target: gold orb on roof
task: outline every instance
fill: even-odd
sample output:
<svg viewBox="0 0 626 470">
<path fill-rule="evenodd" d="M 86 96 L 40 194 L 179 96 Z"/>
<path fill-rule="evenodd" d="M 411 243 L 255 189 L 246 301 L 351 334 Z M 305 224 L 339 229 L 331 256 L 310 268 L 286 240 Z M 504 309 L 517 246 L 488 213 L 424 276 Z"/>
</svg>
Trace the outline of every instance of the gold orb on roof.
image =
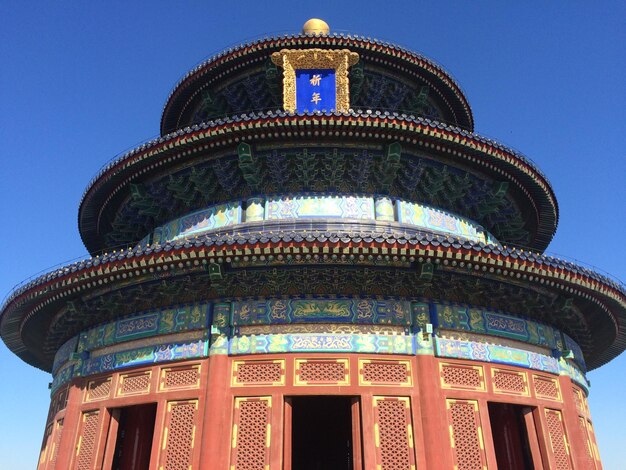
<svg viewBox="0 0 626 470">
<path fill-rule="evenodd" d="M 329 25 L 325 21 L 316 18 L 312 18 L 305 22 L 302 32 L 305 34 L 316 34 L 327 35 L 329 32 Z"/>
</svg>

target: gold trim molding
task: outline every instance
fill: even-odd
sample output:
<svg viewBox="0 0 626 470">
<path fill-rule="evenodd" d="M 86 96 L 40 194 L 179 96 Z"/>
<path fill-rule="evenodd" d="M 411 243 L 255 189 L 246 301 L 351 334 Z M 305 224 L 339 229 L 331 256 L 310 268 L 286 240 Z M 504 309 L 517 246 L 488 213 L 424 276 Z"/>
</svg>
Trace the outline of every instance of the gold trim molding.
<svg viewBox="0 0 626 470">
<path fill-rule="evenodd" d="M 273 63 L 284 69 L 283 86 L 283 107 L 285 111 L 296 112 L 296 70 L 305 69 L 334 69 L 336 84 L 336 111 L 347 112 L 350 108 L 348 68 L 358 62 L 359 55 L 346 49 L 338 50 L 314 49 L 286 49 L 273 53 L 271 57 Z"/>
</svg>

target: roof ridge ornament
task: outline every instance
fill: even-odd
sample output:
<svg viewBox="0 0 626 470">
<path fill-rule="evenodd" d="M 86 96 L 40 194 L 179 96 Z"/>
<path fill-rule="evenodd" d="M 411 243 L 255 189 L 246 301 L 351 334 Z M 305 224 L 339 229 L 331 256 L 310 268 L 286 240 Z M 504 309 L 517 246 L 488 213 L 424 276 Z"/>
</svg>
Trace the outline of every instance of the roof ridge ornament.
<svg viewBox="0 0 626 470">
<path fill-rule="evenodd" d="M 304 23 L 302 31 L 303 34 L 328 35 L 330 31 L 329 25 L 323 20 L 316 18 L 312 18 Z"/>
</svg>

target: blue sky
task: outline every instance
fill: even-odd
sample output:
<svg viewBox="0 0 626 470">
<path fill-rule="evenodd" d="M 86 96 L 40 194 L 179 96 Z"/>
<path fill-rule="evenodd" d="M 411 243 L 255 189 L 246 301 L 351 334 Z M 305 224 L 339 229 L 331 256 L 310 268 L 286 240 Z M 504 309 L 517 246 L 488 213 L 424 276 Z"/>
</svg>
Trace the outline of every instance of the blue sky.
<svg viewBox="0 0 626 470">
<path fill-rule="evenodd" d="M 85 254 L 77 229 L 77 208 L 84 188 L 100 167 L 114 156 L 157 134 L 162 107 L 175 82 L 195 64 L 222 49 L 265 34 L 298 31 L 309 17 L 323 17 L 334 31 L 351 32 L 394 42 L 426 55 L 444 66 L 460 82 L 473 108 L 477 131 L 519 150 L 530 157 L 551 180 L 560 204 L 561 215 L 558 233 L 547 251 L 579 260 L 626 280 L 626 256 L 622 241 L 626 226 L 626 152 L 623 144 L 626 133 L 626 50 L 626 4 L 621 1 L 589 2 L 507 2 L 495 1 L 435 2 L 231 2 L 29 2 L 4 0 L 0 5 L 0 163 L 0 216 L 4 223 L 0 233 L 0 299 L 16 284 L 40 271 Z M 0 375 L 4 386 L 0 391 L 0 468 L 19 470 L 35 468 L 49 401 L 47 386 L 50 376 L 21 362 L 0 343 Z M 626 357 L 622 356 L 589 376 L 592 383 L 590 403 L 605 469 L 623 468 L 622 458 L 626 444 L 626 408 L 612 399 L 626 388 Z"/>
</svg>

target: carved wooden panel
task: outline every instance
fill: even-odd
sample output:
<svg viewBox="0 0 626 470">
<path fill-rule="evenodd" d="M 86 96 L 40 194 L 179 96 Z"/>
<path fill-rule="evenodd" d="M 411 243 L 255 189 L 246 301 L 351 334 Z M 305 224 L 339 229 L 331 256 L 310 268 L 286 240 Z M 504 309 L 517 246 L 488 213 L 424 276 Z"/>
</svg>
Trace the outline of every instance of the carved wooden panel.
<svg viewBox="0 0 626 470">
<path fill-rule="evenodd" d="M 165 424 L 163 435 L 160 469 L 165 470 L 190 470 L 192 467 L 192 460 L 195 444 L 195 424 L 198 407 L 198 400 L 186 400 L 184 401 L 172 401 L 167 403 L 167 408 Z"/>
<path fill-rule="evenodd" d="M 232 377 L 231 386 L 263 386 L 284 385 L 285 369 L 285 360 L 263 360 L 241 361 L 233 361 L 232 368 Z"/>
<path fill-rule="evenodd" d="M 522 372 L 508 369 L 496 368 L 491 368 L 492 385 L 495 393 L 501 393 L 528 396 L 530 396 L 527 376 L 526 372 Z"/>
<path fill-rule="evenodd" d="M 49 454 L 51 450 L 53 437 L 54 426 L 51 424 L 49 424 L 44 431 L 44 435 L 40 452 L 40 455 L 37 468 L 39 470 L 43 470 L 46 468 L 46 464 L 48 460 Z"/>
<path fill-rule="evenodd" d="M 482 429 L 480 419 L 478 402 L 474 400 L 458 400 L 448 399 L 446 402 L 450 432 L 450 439 L 454 457 L 455 467 L 460 470 L 483 470 L 487 468 Z"/>
<path fill-rule="evenodd" d="M 94 468 L 94 460 L 96 456 L 97 446 L 99 435 L 99 411 L 96 410 L 91 412 L 83 413 L 81 420 L 78 443 L 76 447 L 76 456 L 74 468 L 77 470 L 90 470 Z"/>
<path fill-rule="evenodd" d="M 447 389 L 459 389 L 485 391 L 484 370 L 482 366 L 470 366 L 458 364 L 439 362 L 441 387 Z"/>
<path fill-rule="evenodd" d="M 181 389 L 198 388 L 200 385 L 200 377 L 201 365 L 198 364 L 173 367 L 165 367 L 161 369 L 159 384 L 159 391 Z"/>
<path fill-rule="evenodd" d="M 63 428 L 63 424 L 64 420 L 60 418 L 55 424 L 55 428 L 53 434 L 52 447 L 49 452 L 49 462 L 47 470 L 54 470 L 56 466 L 56 461 L 61 440 Z"/>
<path fill-rule="evenodd" d="M 581 389 L 577 387 L 573 387 L 573 392 L 576 406 L 578 413 L 585 416 L 588 414 L 588 410 L 586 406 L 586 402 L 585 398 L 584 393 Z"/>
<path fill-rule="evenodd" d="M 594 447 L 590 437 L 587 425 L 587 420 L 583 416 L 579 416 L 578 419 L 579 428 L 584 439 L 585 446 L 584 450 L 585 462 L 585 470 L 596 470 L 595 460 L 594 453 Z"/>
<path fill-rule="evenodd" d="M 66 408 L 68 399 L 69 387 L 64 387 L 57 391 L 52 398 L 46 423 L 48 423 L 52 421 L 58 412 L 63 410 Z"/>
<path fill-rule="evenodd" d="M 90 402 L 107 399 L 110 395 L 112 379 L 111 377 L 107 377 L 89 381 L 87 387 L 85 399 L 85 402 Z"/>
<path fill-rule="evenodd" d="M 141 372 L 135 372 L 127 374 L 120 374 L 117 387 L 117 396 L 123 396 L 148 393 L 150 391 L 151 377 L 151 371 L 143 371 Z"/>
<path fill-rule="evenodd" d="M 269 469 L 270 447 L 270 435 L 271 397 L 248 397 L 235 399 L 235 408 L 233 422 L 232 437 L 231 470 L 265 470 Z"/>
<path fill-rule="evenodd" d="M 359 381 L 360 385 L 381 385 L 408 386 L 412 386 L 412 380 L 411 365 L 409 361 L 394 360 L 362 359 L 359 362 Z"/>
<path fill-rule="evenodd" d="M 414 442 L 411 420 L 409 398 L 401 397 L 375 396 L 374 400 L 374 428 L 376 448 L 376 460 L 377 468 L 381 470 L 410 470 L 415 469 Z"/>
<path fill-rule="evenodd" d="M 557 401 L 561 401 L 561 396 L 559 384 L 557 378 L 548 377 L 539 375 L 533 375 L 533 378 L 535 394 L 538 398 L 553 400 Z"/>
<path fill-rule="evenodd" d="M 556 470 L 568 470 L 572 469 L 572 465 L 567 438 L 563 424 L 561 412 L 557 410 L 545 409 L 545 415 L 548 429 L 548 433 L 550 438 L 551 450 L 555 460 Z"/>
<path fill-rule="evenodd" d="M 349 385 L 349 363 L 347 359 L 295 359 L 295 385 Z"/>
<path fill-rule="evenodd" d="M 601 462 L 594 431 L 591 421 L 587 420 L 587 426 L 589 438 L 591 442 L 594 457 L 597 470 L 602 470 Z"/>
</svg>

